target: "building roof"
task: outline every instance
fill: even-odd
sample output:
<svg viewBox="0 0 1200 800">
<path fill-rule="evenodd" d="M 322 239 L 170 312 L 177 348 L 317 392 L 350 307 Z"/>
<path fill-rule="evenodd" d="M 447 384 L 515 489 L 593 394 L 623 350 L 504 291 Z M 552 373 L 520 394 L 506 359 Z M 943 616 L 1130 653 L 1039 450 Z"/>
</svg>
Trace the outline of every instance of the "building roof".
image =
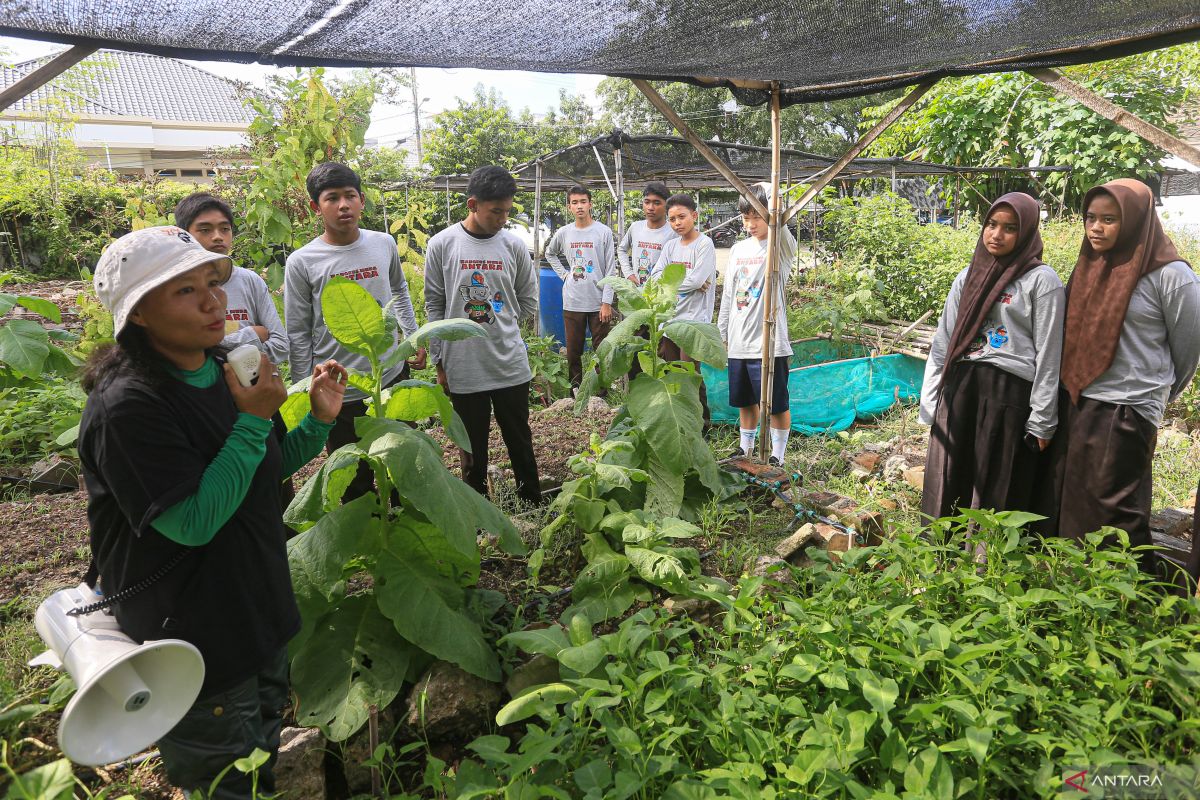
<svg viewBox="0 0 1200 800">
<path fill-rule="evenodd" d="M 249 124 L 255 116 L 242 102 L 233 82 L 174 58 L 116 50 L 101 50 L 50 83 L 15 103 L 11 110 L 20 113 L 37 113 L 46 109 L 47 100 L 55 94 L 64 101 L 71 113 L 87 116 L 123 116 L 149 118 L 163 121 Z M 8 86 L 54 57 L 50 55 L 0 69 L 0 89 Z"/>
</svg>

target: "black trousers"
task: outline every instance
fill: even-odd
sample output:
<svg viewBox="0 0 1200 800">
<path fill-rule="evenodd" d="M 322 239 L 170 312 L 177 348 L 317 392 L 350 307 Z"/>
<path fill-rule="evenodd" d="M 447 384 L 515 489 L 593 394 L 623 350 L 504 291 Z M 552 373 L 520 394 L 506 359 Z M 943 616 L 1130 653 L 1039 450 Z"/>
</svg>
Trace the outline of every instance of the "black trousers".
<svg viewBox="0 0 1200 800">
<path fill-rule="evenodd" d="M 567 356 L 570 384 L 574 387 L 579 387 L 582 379 L 582 357 L 585 341 L 585 330 L 590 330 L 593 351 L 597 350 L 608 334 L 611 328 L 611 322 L 601 322 L 599 312 L 579 312 L 563 310 L 563 314 Z"/>
<path fill-rule="evenodd" d="M 1031 382 L 987 364 L 958 362 L 948 371 L 931 431 L 924 480 L 921 509 L 925 516 L 936 518 L 955 514 L 958 508 L 1031 511 L 1039 452 L 1025 442 L 1025 425 L 1030 414 Z"/>
<path fill-rule="evenodd" d="M 275 792 L 274 766 L 277 759 L 284 708 L 288 701 L 288 653 L 283 647 L 258 674 L 224 691 L 210 693 L 198 699 L 184 717 L 158 744 L 169 781 L 187 792 L 200 788 L 206 794 L 210 784 L 221 771 L 238 759 L 250 755 L 256 747 L 270 753 L 270 759 L 258 771 L 258 796 Z M 231 768 L 211 797 L 215 800 L 250 800 L 252 784 L 250 776 Z"/>
<path fill-rule="evenodd" d="M 354 424 L 355 419 L 366 415 L 366 399 L 345 401 L 328 436 L 325 449 L 327 454 L 349 443 L 357 442 L 359 438 L 355 431 Z M 343 496 L 342 502 L 347 503 L 375 489 L 374 476 L 373 472 L 365 462 L 360 462 L 355 475 Z M 384 389 L 409 378 L 409 367 L 406 363 L 399 374 L 386 384 Z"/>
<path fill-rule="evenodd" d="M 528 503 L 541 504 L 540 483 L 529 422 L 529 381 L 515 386 L 474 393 L 450 393 L 452 404 L 466 428 L 473 452 L 468 454 L 460 449 L 460 459 L 464 481 L 481 494 L 487 495 L 488 452 L 491 416 L 494 414 L 511 461 L 519 497 Z"/>
</svg>

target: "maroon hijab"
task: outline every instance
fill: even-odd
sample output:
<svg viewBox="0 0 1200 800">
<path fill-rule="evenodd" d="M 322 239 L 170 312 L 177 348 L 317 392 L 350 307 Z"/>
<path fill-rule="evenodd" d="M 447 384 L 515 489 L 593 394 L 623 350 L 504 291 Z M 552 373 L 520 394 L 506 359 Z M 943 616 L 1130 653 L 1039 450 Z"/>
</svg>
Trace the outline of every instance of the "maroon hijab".
<svg viewBox="0 0 1200 800">
<path fill-rule="evenodd" d="M 1115 247 L 1104 253 L 1096 253 L 1085 235 L 1077 262 L 1067 285 L 1067 303 L 1061 373 L 1061 382 L 1077 404 L 1080 392 L 1106 371 L 1112 363 L 1132 293 L 1142 277 L 1180 258 L 1175 247 L 1162 228 L 1154 208 L 1153 194 L 1148 186 L 1135 179 L 1119 179 L 1091 189 L 1085 196 L 1082 207 L 1084 214 L 1098 194 L 1106 193 L 1116 201 L 1121 211 L 1121 226 Z"/>
<path fill-rule="evenodd" d="M 1034 198 L 1024 193 L 1014 192 L 1003 195 L 994 202 L 984 218 L 985 223 L 1000 206 L 1007 206 L 1013 209 L 1018 219 L 1019 227 L 1017 243 L 1012 253 L 999 258 L 992 256 L 984 246 L 984 231 L 981 230 L 961 294 L 955 326 L 951 335 L 945 364 L 949 367 L 967 352 L 991 309 L 998 299 L 1004 288 L 1032 269 L 1042 264 L 1043 245 L 1039 230 L 1039 206 Z"/>
</svg>

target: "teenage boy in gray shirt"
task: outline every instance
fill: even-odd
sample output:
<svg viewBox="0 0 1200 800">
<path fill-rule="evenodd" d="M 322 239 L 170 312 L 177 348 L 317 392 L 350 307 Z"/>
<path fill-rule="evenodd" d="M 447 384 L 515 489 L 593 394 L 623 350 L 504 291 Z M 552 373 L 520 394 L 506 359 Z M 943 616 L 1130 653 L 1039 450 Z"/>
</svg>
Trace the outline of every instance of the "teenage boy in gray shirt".
<svg viewBox="0 0 1200 800">
<path fill-rule="evenodd" d="M 345 349 L 331 334 L 322 318 L 321 293 L 332 277 L 343 276 L 365 288 L 382 307 L 390 303 L 404 337 L 412 335 L 418 327 L 395 241 L 386 233 L 362 230 L 358 226 L 364 203 L 359 175 L 341 163 L 323 162 L 312 170 L 305 181 L 312 209 L 322 217 L 324 233 L 287 257 L 284 284 L 285 319 L 290 349 L 291 374 L 297 380 L 310 374 L 314 365 L 333 358 L 350 370 L 370 372 L 369 359 Z M 347 385 L 344 403 L 326 443 L 328 453 L 359 438 L 354 429 L 354 418 L 365 415 L 365 393 Z M 374 477 L 366 464 L 362 464 L 344 499 L 349 501 L 371 490 Z M 385 387 L 406 378 L 410 364 L 401 362 L 384 375 Z M 416 369 L 424 368 L 426 355 L 421 348 L 410 365 Z"/>
<path fill-rule="evenodd" d="M 436 234 L 428 242 L 425 267 L 426 313 L 430 321 L 465 317 L 481 325 L 488 336 L 457 341 L 434 341 L 431 350 L 440 383 L 446 390 L 467 431 L 473 452 L 459 452 L 465 482 L 486 496 L 490 418 L 494 414 L 510 457 L 520 499 L 538 505 L 542 500 L 529 420 L 529 384 L 532 376 L 518 321 L 536 319 L 538 299 L 537 277 L 527 250 L 515 236 L 503 230 L 512 208 L 517 185 L 510 174 L 499 166 L 485 166 L 474 171 L 468 181 L 467 219 Z"/>
<path fill-rule="evenodd" d="M 562 303 L 570 384 L 577 389 L 582 379 L 582 355 L 586 330 L 590 330 L 593 350 L 598 348 L 610 330 L 613 313 L 612 306 L 614 291 L 611 287 L 600 287 L 597 282 L 614 273 L 614 238 L 610 228 L 592 219 L 592 201 L 590 190 L 577 184 L 567 191 L 568 208 L 575 217 L 574 223 L 557 229 L 546 250 L 547 260 L 563 282 Z"/>
<path fill-rule="evenodd" d="M 669 191 L 664 183 L 652 180 L 643 190 L 642 208 L 645 219 L 633 222 L 626 231 L 617 248 L 617 256 L 623 276 L 640 286 L 649 276 L 657 261 L 663 246 L 677 235 L 666 221 L 666 202 L 669 196 Z"/>
<path fill-rule="evenodd" d="M 265 281 L 256 272 L 235 266 L 228 281 L 223 285 L 226 295 L 226 335 L 221 344 L 229 350 L 250 342 L 277 364 L 287 360 L 289 347 L 283 324 Z M 232 211 L 224 201 L 207 192 L 196 192 L 182 199 L 174 210 L 176 225 L 187 231 L 207 250 L 225 255 L 229 254 L 233 242 L 234 228 Z"/>
</svg>

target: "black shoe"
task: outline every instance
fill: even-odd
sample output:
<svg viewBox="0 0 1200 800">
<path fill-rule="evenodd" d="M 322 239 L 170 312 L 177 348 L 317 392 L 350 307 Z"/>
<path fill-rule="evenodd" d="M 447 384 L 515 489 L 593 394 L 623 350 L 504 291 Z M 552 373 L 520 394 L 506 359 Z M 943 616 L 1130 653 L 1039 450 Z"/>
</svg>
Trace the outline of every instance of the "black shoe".
<svg viewBox="0 0 1200 800">
<path fill-rule="evenodd" d="M 734 449 L 726 458 L 726 460 L 731 460 L 744 457 L 747 455 L 739 446 Z"/>
<path fill-rule="evenodd" d="M 783 467 L 783 462 L 779 459 L 772 455 L 768 459 L 768 465 L 774 467 Z"/>
</svg>

